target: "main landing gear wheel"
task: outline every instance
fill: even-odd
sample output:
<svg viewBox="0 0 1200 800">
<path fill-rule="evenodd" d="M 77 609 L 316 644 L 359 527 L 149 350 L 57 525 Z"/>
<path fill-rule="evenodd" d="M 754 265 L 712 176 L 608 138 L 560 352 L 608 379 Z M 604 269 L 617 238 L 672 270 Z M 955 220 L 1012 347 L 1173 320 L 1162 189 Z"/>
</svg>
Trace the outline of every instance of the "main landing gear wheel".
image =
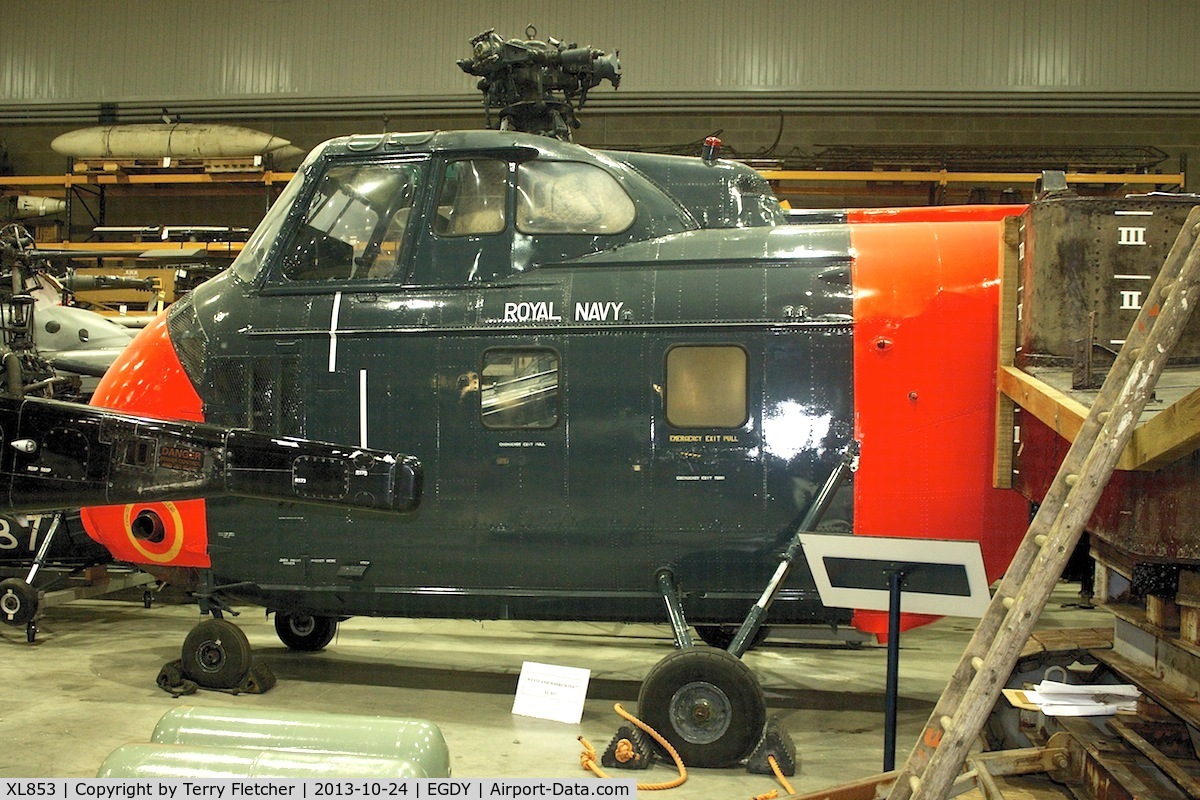
<svg viewBox="0 0 1200 800">
<path fill-rule="evenodd" d="M 665 737 L 676 749 L 686 765 L 700 767 L 723 767 L 733 765 L 747 756 L 760 738 L 766 719 L 765 701 L 757 679 L 742 661 L 722 650 L 697 646 L 676 651 L 662 659 L 648 674 L 641 687 L 638 700 L 639 717 Z"/>
<path fill-rule="evenodd" d="M 275 627 L 278 637 L 291 650 L 314 652 L 321 650 L 329 644 L 337 633 L 337 618 L 312 615 L 303 613 L 277 612 L 275 616 Z"/>
<path fill-rule="evenodd" d="M 234 624 L 224 619 L 208 619 L 197 624 L 186 637 L 182 653 L 182 664 L 185 675 L 204 688 L 217 689 L 235 689 L 248 674 L 252 665 L 252 657 L 250 645 L 243 631 Z"/>
<path fill-rule="evenodd" d="M 36 589 L 25 581 L 18 578 L 8 578 L 0 582 L 0 620 L 12 626 L 24 626 L 33 620 L 38 608 L 38 593 Z"/>
</svg>

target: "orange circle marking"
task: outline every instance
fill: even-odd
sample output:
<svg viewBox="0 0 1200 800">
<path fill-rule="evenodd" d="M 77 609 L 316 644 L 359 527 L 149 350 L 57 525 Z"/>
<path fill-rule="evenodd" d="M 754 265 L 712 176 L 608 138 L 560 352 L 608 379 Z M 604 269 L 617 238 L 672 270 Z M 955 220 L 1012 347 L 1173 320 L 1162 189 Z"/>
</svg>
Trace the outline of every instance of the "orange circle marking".
<svg viewBox="0 0 1200 800">
<path fill-rule="evenodd" d="M 123 526 L 130 543 L 142 556 L 155 563 L 168 563 L 175 559 L 182 549 L 184 539 L 182 518 L 174 503 L 170 502 L 163 502 L 162 506 L 167 510 L 173 523 L 171 530 L 173 537 L 167 550 L 161 553 L 156 553 L 148 549 L 133 535 L 131 527 L 133 514 L 134 504 L 127 504 L 123 511 Z"/>
</svg>

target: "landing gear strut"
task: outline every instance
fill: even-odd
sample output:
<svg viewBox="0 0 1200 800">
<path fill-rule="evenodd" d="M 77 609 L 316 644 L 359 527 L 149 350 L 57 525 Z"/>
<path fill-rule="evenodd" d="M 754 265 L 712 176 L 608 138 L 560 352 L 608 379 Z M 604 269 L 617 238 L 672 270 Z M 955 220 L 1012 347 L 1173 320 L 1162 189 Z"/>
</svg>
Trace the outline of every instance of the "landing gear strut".
<svg viewBox="0 0 1200 800">
<path fill-rule="evenodd" d="M 678 752 L 686 764 L 698 767 L 727 767 L 745 758 L 757 743 L 766 721 L 765 701 L 759 683 L 750 670 L 738 657 L 711 647 L 694 645 L 684 614 L 678 587 L 672 572 L 664 567 L 656 575 L 656 582 L 665 602 L 677 649 L 654 666 L 643 682 L 639 693 L 638 710 L 641 719 L 665 737 Z"/>
<path fill-rule="evenodd" d="M 829 506 L 839 486 L 857 466 L 857 444 L 851 443 L 809 508 L 765 591 L 739 628 L 722 630 L 719 625 L 700 632 L 701 638 L 709 642 L 721 635 L 728 649 L 694 646 L 685 618 L 679 588 L 670 569 L 660 569 L 654 577 L 666 608 L 677 650 L 660 661 L 643 680 L 638 701 L 639 716 L 673 745 L 686 763 L 699 767 L 726 767 L 749 757 L 766 725 L 765 699 L 757 679 L 740 658 L 765 632 L 763 625 L 769 608 L 801 552 L 799 532 L 813 530 Z"/>
<path fill-rule="evenodd" d="M 0 620 L 12 626 L 25 626 L 27 642 L 32 644 L 36 640 L 37 628 L 34 621 L 39 607 L 39 594 L 33 583 L 38 572 L 44 564 L 62 519 L 62 514 L 55 514 L 52 518 L 48 529 L 40 545 L 25 579 L 11 578 L 0 581 Z"/>
<path fill-rule="evenodd" d="M 841 460 L 831 473 L 810 506 L 783 555 L 774 575 L 758 601 L 750 610 L 746 618 L 728 646 L 728 652 L 737 657 L 743 655 L 752 645 L 766 618 L 768 610 L 794 565 L 798 560 L 802 549 L 800 535 L 805 532 L 814 531 L 826 512 L 842 482 L 857 469 L 859 451 L 857 442 L 851 442 L 844 452 Z"/>
</svg>

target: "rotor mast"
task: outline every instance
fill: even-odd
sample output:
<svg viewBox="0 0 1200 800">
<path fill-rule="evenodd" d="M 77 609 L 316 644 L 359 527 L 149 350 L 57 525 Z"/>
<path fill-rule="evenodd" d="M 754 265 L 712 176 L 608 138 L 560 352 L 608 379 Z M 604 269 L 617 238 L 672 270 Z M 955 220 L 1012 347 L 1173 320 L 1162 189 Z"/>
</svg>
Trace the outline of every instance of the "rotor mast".
<svg viewBox="0 0 1200 800">
<path fill-rule="evenodd" d="M 472 57 L 456 61 L 463 72 L 480 77 L 476 87 L 483 93 L 486 124 L 490 129 L 523 131 L 571 142 L 573 130 L 581 126 L 574 111 L 585 106 L 589 90 L 607 80 L 618 89 L 621 77 L 618 53 L 610 53 L 588 46 L 582 47 L 550 37 L 543 41 L 536 39 L 537 29 L 530 24 L 525 31 L 526 39 L 504 39 L 491 28 L 471 39 Z"/>
</svg>

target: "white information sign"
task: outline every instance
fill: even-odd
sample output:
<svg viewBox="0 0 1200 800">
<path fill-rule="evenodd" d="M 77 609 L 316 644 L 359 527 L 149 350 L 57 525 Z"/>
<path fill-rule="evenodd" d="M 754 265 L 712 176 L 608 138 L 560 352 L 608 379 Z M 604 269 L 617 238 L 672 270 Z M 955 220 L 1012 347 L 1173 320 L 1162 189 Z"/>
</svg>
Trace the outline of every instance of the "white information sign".
<svg viewBox="0 0 1200 800">
<path fill-rule="evenodd" d="M 590 670 L 525 661 L 522 666 L 512 710 L 513 714 L 573 724 L 580 723 L 590 677 Z"/>
</svg>

